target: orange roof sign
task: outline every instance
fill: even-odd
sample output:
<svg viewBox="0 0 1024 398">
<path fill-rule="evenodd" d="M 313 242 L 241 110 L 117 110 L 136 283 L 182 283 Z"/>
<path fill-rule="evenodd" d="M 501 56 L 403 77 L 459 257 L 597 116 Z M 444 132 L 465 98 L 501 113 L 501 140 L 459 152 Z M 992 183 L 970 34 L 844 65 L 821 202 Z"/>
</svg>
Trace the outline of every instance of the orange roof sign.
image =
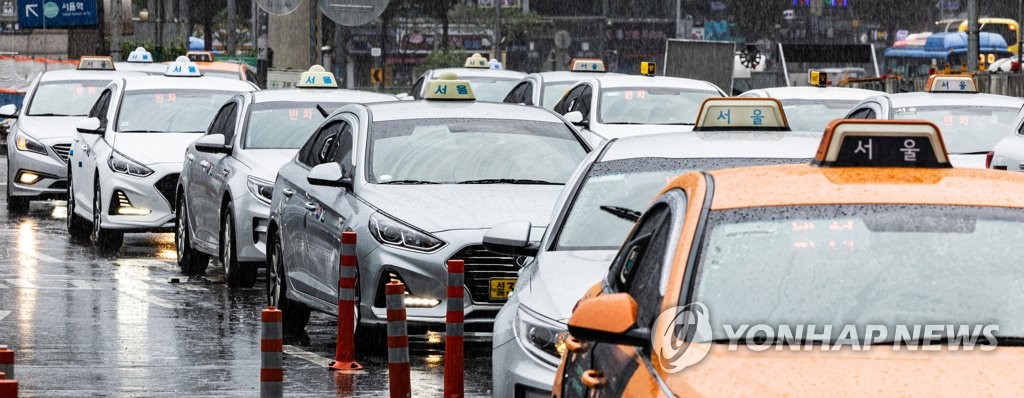
<svg viewBox="0 0 1024 398">
<path fill-rule="evenodd" d="M 781 104 L 777 99 L 771 98 L 726 97 L 704 99 L 693 131 L 724 130 L 789 130 L 789 125 Z"/>
<path fill-rule="evenodd" d="M 898 167 L 921 168 L 951 168 L 939 128 L 930 122 L 921 120 L 887 120 L 883 121 L 867 120 L 842 119 L 832 121 L 827 127 L 812 164 L 824 167 Z"/>
<path fill-rule="evenodd" d="M 978 93 L 977 85 L 974 79 L 971 75 L 932 75 L 928 80 L 926 86 L 926 91 L 934 93 Z"/>
<path fill-rule="evenodd" d="M 575 72 L 606 72 L 606 67 L 603 60 L 595 58 L 577 58 L 571 60 L 570 67 L 570 71 Z"/>
</svg>

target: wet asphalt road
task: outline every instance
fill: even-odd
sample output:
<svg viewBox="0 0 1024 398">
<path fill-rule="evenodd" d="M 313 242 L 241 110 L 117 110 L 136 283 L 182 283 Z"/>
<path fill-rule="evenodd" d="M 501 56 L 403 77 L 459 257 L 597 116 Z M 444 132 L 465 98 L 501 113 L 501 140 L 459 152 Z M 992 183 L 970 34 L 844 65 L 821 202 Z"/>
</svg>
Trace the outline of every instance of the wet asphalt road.
<svg viewBox="0 0 1024 398">
<path fill-rule="evenodd" d="M 0 343 L 16 350 L 16 373 L 21 397 L 154 396 L 258 396 L 260 311 L 266 304 L 262 272 L 255 288 L 230 290 L 223 282 L 222 267 L 214 261 L 205 277 L 186 278 L 176 270 L 173 234 L 129 234 L 117 255 L 102 255 L 89 246 L 69 241 L 65 228 L 66 206 L 62 201 L 34 202 L 26 215 L 7 215 L 5 205 L 0 207 Z M 387 396 L 386 351 L 357 346 L 357 358 L 365 367 L 359 374 L 339 375 L 324 368 L 334 355 L 335 318 L 314 312 L 306 335 L 285 339 L 285 396 Z M 412 337 L 412 385 L 415 396 L 441 396 L 443 381 L 443 346 Z M 490 395 L 490 342 L 480 342 L 466 346 L 466 391 L 469 396 Z M 6 160 L 1 159 L 0 176 L 6 176 Z"/>
</svg>

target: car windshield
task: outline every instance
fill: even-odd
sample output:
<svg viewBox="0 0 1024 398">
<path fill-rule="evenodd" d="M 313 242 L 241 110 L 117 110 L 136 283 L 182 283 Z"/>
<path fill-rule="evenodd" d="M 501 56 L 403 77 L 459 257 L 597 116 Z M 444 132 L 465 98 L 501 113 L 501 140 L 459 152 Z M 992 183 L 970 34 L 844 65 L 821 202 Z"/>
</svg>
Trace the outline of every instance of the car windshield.
<svg viewBox="0 0 1024 398">
<path fill-rule="evenodd" d="M 543 86 L 543 91 L 542 106 L 548 109 L 554 109 L 555 106 L 564 95 L 575 82 L 555 82 L 553 83 L 545 83 Z"/>
<path fill-rule="evenodd" d="M 1016 209 L 956 206 L 891 205 L 817 205 L 711 211 L 699 257 L 694 300 L 705 305 L 711 314 L 712 333 L 725 337 L 723 325 L 764 324 L 772 326 L 818 325 L 819 332 L 830 324 L 834 340 L 846 324 L 856 326 L 861 334 L 865 325 L 996 324 L 1000 335 L 1024 337 L 1024 312 L 1017 298 L 1024 300 L 1024 267 L 1019 266 L 1024 254 L 1024 211 Z"/>
<path fill-rule="evenodd" d="M 720 96 L 717 92 L 655 87 L 641 87 L 637 88 L 613 88 L 601 90 L 598 119 L 602 124 L 661 124 L 690 125 L 694 124 L 702 102 L 707 98 Z"/>
<path fill-rule="evenodd" d="M 614 250 L 619 247 L 633 226 L 634 222 L 617 214 L 627 210 L 642 211 L 648 207 L 657 193 L 676 177 L 690 170 L 709 170 L 760 165 L 807 163 L 809 159 L 739 158 L 696 158 L 684 159 L 662 158 L 634 158 L 595 163 L 589 172 L 574 199 L 556 239 L 555 250 Z M 618 208 L 619 212 L 609 211 L 611 207 Z"/>
<path fill-rule="evenodd" d="M 464 79 L 470 82 L 472 89 L 477 101 L 488 102 L 502 102 L 505 97 L 513 87 L 520 79 L 505 79 L 492 77 L 478 76 L 467 76 Z"/>
<path fill-rule="evenodd" d="M 117 131 L 124 133 L 141 132 L 145 133 L 164 132 L 201 132 L 205 131 L 218 111 L 235 92 L 188 89 L 160 89 L 158 90 L 135 90 L 126 92 L 122 99 L 117 121 Z"/>
<path fill-rule="evenodd" d="M 445 184 L 474 182 L 483 183 L 492 182 L 564 184 L 576 166 L 586 154 L 586 149 L 569 128 L 564 123 L 523 120 L 491 119 L 411 119 L 379 122 L 372 124 L 368 149 L 369 166 L 367 178 L 370 183 L 441 183 Z"/>
<path fill-rule="evenodd" d="M 202 70 L 202 74 L 205 76 L 221 78 L 236 80 L 241 80 L 241 74 L 236 71 L 220 71 L 206 70 Z"/>
<path fill-rule="evenodd" d="M 949 153 L 954 154 L 969 154 L 986 153 L 992 150 L 999 141 L 1013 131 L 1012 125 L 1018 112 L 1019 108 L 987 106 L 927 106 L 923 107 L 909 107 L 893 108 L 893 119 L 923 119 L 936 124 L 942 132 L 943 141 Z"/>
<path fill-rule="evenodd" d="M 854 100 L 811 100 L 789 99 L 780 101 L 786 114 L 790 127 L 794 131 L 824 132 L 826 126 L 834 119 L 842 119 L 848 111 L 860 101 Z"/>
<path fill-rule="evenodd" d="M 343 103 L 303 102 L 290 102 L 281 101 L 257 103 L 250 107 L 250 113 L 244 138 L 243 147 L 247 149 L 298 149 L 306 142 L 309 137 L 325 119 L 316 107 L 318 105 L 329 111 L 341 107 Z"/>
<path fill-rule="evenodd" d="M 72 81 L 53 81 L 41 82 L 35 91 L 28 107 L 27 116 L 86 116 L 91 108 L 110 80 L 74 80 Z"/>
</svg>

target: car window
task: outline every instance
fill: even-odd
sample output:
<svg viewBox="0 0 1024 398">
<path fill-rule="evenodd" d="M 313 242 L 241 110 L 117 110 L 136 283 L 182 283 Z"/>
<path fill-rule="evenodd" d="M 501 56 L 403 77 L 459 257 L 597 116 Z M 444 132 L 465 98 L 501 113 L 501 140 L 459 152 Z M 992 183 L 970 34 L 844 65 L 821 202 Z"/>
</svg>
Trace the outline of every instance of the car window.
<svg viewBox="0 0 1024 398">
<path fill-rule="evenodd" d="M 691 125 L 695 122 L 704 99 L 721 96 L 717 91 L 696 90 L 668 87 L 621 87 L 603 89 L 599 94 L 599 101 L 600 109 L 594 110 L 597 121 L 604 124 L 654 124 L 677 125 Z"/>
<path fill-rule="evenodd" d="M 868 108 L 862 108 L 852 113 L 847 119 L 875 119 L 876 114 L 872 109 Z"/>
<path fill-rule="evenodd" d="M 1020 135 L 1024 135 L 1024 122 L 1023 120 L 1019 126 L 1018 124 L 1017 130 L 1017 134 Z"/>
<path fill-rule="evenodd" d="M 941 129 L 943 141 L 948 152 L 952 154 L 982 154 L 992 150 L 999 141 L 1008 135 L 1012 130 L 1014 121 L 1018 112 L 1018 107 L 983 106 L 960 105 L 962 106 L 922 106 L 893 108 L 891 118 L 895 120 L 926 120 L 932 122 Z"/>
<path fill-rule="evenodd" d="M 99 119 L 101 127 L 105 128 L 108 120 L 107 116 L 109 107 L 110 99 L 112 95 L 111 90 L 104 90 L 91 109 L 88 114 L 88 117 L 94 117 Z"/>
<path fill-rule="evenodd" d="M 353 156 L 354 143 L 353 130 L 351 126 L 348 122 L 341 122 L 339 126 L 340 132 L 337 140 L 336 151 L 337 153 L 335 157 L 346 171 L 346 175 L 351 175 L 347 172 L 352 168 L 353 162 L 352 156 Z"/>
<path fill-rule="evenodd" d="M 335 109 L 341 107 L 345 103 L 331 102 L 314 102 L 274 101 L 272 102 L 258 102 L 249 107 L 249 114 L 242 142 L 245 149 L 297 149 L 303 146 L 325 118 L 316 108 L 317 104 L 327 109 Z"/>
<path fill-rule="evenodd" d="M 302 163 L 310 167 L 314 167 L 320 164 L 334 161 L 337 155 L 337 141 L 338 135 L 344 123 L 340 121 L 336 121 L 323 126 L 303 148 L 300 153 L 299 160 Z"/>
<path fill-rule="evenodd" d="M 425 77 L 421 76 L 415 83 L 410 93 L 414 99 L 418 99 L 422 98 L 421 92 L 423 88 Z"/>
<path fill-rule="evenodd" d="M 182 133 L 205 132 L 209 127 L 214 117 L 227 101 L 237 93 L 233 91 L 167 88 L 167 89 L 138 90 L 126 91 L 121 99 L 116 126 L 119 133 Z"/>
<path fill-rule="evenodd" d="M 247 81 L 251 82 L 256 85 L 262 87 L 262 86 L 259 81 L 258 76 L 254 73 L 252 71 L 246 70 L 245 73 Z"/>
<path fill-rule="evenodd" d="M 521 102 L 521 97 L 522 87 L 527 83 L 522 83 L 513 88 L 509 93 L 503 100 L 504 103 L 508 103 L 517 104 Z"/>
<path fill-rule="evenodd" d="M 542 102 L 543 106 L 549 109 L 553 109 L 566 92 L 573 84 L 573 82 L 557 82 L 553 83 L 546 83 L 543 85 Z"/>
<path fill-rule="evenodd" d="M 583 116 L 583 120 L 589 120 L 592 97 L 592 89 L 588 84 L 582 91 L 572 110 L 580 112 Z"/>
<path fill-rule="evenodd" d="M 40 83 L 33 94 L 26 113 L 27 116 L 81 116 L 86 114 L 89 106 L 95 103 L 103 89 L 111 80 L 76 80 L 72 81 L 50 81 Z"/>
<path fill-rule="evenodd" d="M 638 304 L 638 325 L 650 325 L 658 315 L 661 301 L 659 285 L 662 267 L 670 245 L 672 219 L 670 207 L 664 203 L 658 203 L 649 209 L 640 221 L 616 258 L 610 276 L 614 291 L 629 293 Z"/>
<path fill-rule="evenodd" d="M 214 119 L 207 134 L 221 134 L 225 136 L 225 142 L 230 143 L 234 134 L 235 128 L 235 124 L 237 117 L 237 105 L 234 101 L 223 106 Z"/>
<path fill-rule="evenodd" d="M 582 86 L 573 89 L 566 94 L 558 104 L 554 107 L 554 111 L 559 114 L 562 115 L 569 112 L 569 111 L 573 106 L 575 101 L 583 90 Z"/>
</svg>

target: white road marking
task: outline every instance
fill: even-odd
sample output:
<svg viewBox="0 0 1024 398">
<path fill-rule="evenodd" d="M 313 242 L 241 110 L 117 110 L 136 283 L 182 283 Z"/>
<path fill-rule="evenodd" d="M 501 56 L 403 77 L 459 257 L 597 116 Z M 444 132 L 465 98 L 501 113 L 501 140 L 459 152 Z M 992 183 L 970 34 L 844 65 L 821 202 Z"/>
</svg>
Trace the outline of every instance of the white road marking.
<svg viewBox="0 0 1024 398">
<path fill-rule="evenodd" d="M 306 351 L 294 346 L 288 345 L 283 345 L 283 352 L 285 353 L 323 367 L 329 367 L 333 360 L 311 352 Z"/>
<path fill-rule="evenodd" d="M 137 280 L 132 280 L 121 280 L 118 282 L 119 286 L 117 289 L 118 292 L 129 297 L 135 298 L 166 309 L 173 309 L 184 308 L 183 306 L 160 298 L 150 294 L 147 290 L 151 289 L 156 290 L 165 290 L 166 288 L 157 288 L 157 285 L 148 285 L 144 282 Z"/>
<path fill-rule="evenodd" d="M 0 321 L 2 321 L 5 317 L 11 313 L 11 311 L 9 310 L 0 310 Z"/>
</svg>

